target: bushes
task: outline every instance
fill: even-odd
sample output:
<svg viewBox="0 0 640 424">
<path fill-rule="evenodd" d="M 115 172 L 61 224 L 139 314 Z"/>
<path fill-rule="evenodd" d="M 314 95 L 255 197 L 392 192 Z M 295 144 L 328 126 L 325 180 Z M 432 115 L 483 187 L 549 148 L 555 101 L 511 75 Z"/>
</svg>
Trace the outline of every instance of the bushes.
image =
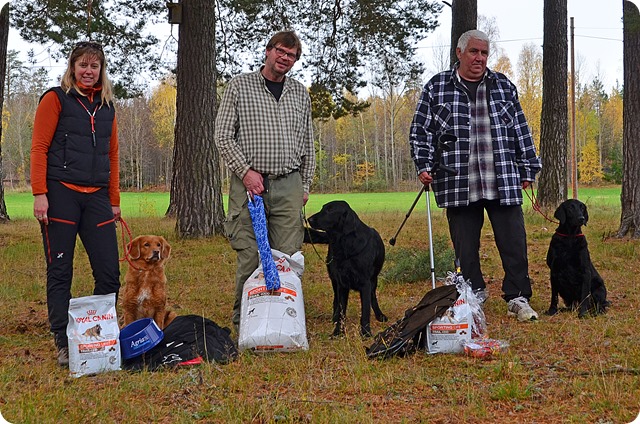
<svg viewBox="0 0 640 424">
<path fill-rule="evenodd" d="M 381 276 L 389 281 L 398 282 L 413 282 L 431 280 L 430 259 L 430 254 L 429 250 L 421 250 L 402 248 L 391 251 L 387 251 L 386 264 Z M 455 254 L 447 237 L 435 235 L 434 238 L 434 266 L 436 278 L 441 279 L 445 277 L 448 271 L 454 271 Z"/>
</svg>

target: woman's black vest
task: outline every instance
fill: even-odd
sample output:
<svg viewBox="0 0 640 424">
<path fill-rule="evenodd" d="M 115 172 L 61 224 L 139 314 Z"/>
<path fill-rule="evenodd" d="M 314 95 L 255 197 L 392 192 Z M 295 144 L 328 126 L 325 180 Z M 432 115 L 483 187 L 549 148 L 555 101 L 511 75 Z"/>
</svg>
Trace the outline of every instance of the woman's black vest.
<svg viewBox="0 0 640 424">
<path fill-rule="evenodd" d="M 71 89 L 67 95 L 59 86 L 46 91 L 55 91 L 61 103 L 61 110 L 57 127 L 48 152 L 47 179 L 61 181 L 84 186 L 101 187 L 108 187 L 110 173 L 109 148 L 115 111 L 112 104 L 100 106 L 100 92 L 96 92 L 91 103 L 87 97 L 79 95 L 75 89 Z M 95 112 L 95 134 L 92 134 L 91 116 Z"/>
</svg>

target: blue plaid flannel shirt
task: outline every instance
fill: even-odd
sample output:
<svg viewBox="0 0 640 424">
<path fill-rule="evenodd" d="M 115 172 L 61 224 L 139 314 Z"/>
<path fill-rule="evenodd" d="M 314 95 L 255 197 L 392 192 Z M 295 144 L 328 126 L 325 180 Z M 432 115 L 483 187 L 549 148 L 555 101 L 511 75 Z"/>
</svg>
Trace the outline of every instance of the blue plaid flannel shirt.
<svg viewBox="0 0 640 424">
<path fill-rule="evenodd" d="M 425 171 L 430 172 L 433 167 L 437 138 L 442 133 L 453 134 L 458 138 L 450 151 L 442 151 L 440 163 L 456 169 L 458 175 L 450 175 L 441 170 L 436 172 L 432 186 L 438 206 L 443 208 L 465 206 L 469 205 L 469 180 L 470 124 L 470 100 L 457 75 L 456 68 L 437 74 L 425 85 L 410 127 L 410 138 L 411 154 L 419 174 Z M 488 70 L 485 79 L 487 85 L 491 136 L 494 148 L 494 161 L 500 205 L 522 205 L 522 181 L 535 181 L 535 176 L 541 169 L 541 160 L 537 155 L 527 122 L 519 102 L 516 88 L 505 75 Z"/>
</svg>

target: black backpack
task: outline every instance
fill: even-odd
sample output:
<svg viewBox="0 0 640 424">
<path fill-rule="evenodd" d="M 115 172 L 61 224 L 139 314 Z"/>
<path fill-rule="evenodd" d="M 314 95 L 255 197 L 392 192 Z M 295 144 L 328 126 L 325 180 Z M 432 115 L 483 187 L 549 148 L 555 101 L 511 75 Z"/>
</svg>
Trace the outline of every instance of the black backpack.
<svg viewBox="0 0 640 424">
<path fill-rule="evenodd" d="M 445 285 L 427 292 L 418 304 L 412 308 L 406 310 L 404 317 L 397 321 L 385 330 L 376 335 L 373 344 L 365 350 L 368 358 L 388 359 L 394 356 L 405 356 L 412 353 L 421 348 L 425 348 L 426 330 L 427 325 L 436 318 L 442 316 L 454 303 L 458 297 L 458 292 L 455 285 Z"/>
<path fill-rule="evenodd" d="M 226 364 L 236 359 L 238 355 L 237 347 L 230 337 L 230 330 L 219 326 L 214 322 L 204 317 L 195 315 L 183 315 L 175 318 L 163 331 L 164 336 L 158 345 L 141 355 L 127 360 L 123 360 L 122 368 L 128 370 L 140 370 L 145 369 L 151 371 L 164 367 L 173 367 L 198 364 L 206 361 Z"/>
</svg>

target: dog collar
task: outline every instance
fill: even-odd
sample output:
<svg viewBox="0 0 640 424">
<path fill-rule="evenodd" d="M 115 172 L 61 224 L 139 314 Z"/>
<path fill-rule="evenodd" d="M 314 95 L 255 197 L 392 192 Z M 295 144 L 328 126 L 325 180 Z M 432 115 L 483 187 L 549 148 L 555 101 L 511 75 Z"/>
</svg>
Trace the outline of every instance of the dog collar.
<svg viewBox="0 0 640 424">
<path fill-rule="evenodd" d="M 556 231 L 555 234 L 560 236 L 563 237 L 584 237 L 584 234 L 582 233 L 577 234 L 573 235 L 560 233 Z"/>
</svg>

